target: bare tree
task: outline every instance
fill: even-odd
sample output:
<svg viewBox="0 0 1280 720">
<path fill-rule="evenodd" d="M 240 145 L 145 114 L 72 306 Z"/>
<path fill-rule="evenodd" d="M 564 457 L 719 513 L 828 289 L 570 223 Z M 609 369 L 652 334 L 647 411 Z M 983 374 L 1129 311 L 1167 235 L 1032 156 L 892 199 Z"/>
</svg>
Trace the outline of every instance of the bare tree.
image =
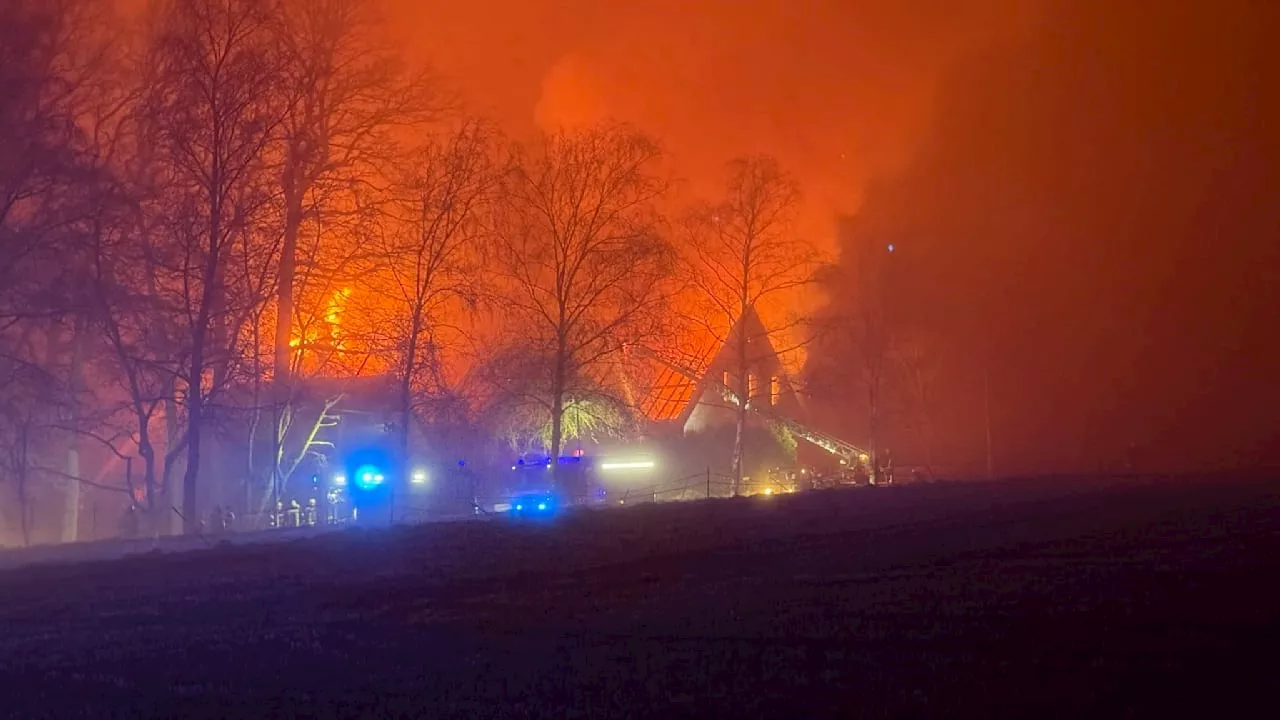
<svg viewBox="0 0 1280 720">
<path fill-rule="evenodd" d="M 865 293 L 846 329 L 859 367 L 861 380 L 866 392 L 866 399 L 871 475 L 873 481 L 880 467 L 881 438 L 885 411 L 884 399 L 891 354 L 894 340 L 882 303 L 869 293 Z"/>
<path fill-rule="evenodd" d="M 775 343 L 799 321 L 771 328 L 753 320 L 759 312 L 813 281 L 818 261 L 818 251 L 795 235 L 795 220 L 800 195 L 796 183 L 770 157 L 749 157 L 731 161 L 724 199 L 692 209 L 684 226 L 689 237 L 686 267 L 694 298 L 687 318 L 721 345 L 733 342 L 731 367 L 724 368 L 736 418 L 732 468 L 736 491 L 741 486 L 744 469 L 744 437 L 750 405 L 771 390 L 757 386 L 756 367 L 778 351 Z"/>
<path fill-rule="evenodd" d="M 881 465 L 881 445 L 890 410 L 900 398 L 902 409 L 910 404 L 909 363 L 920 362 L 920 380 L 927 380 L 927 360 L 923 355 L 913 360 L 907 359 L 913 350 L 903 341 L 912 337 L 908 331 L 919 333 L 915 338 L 923 344 L 925 336 L 921 327 L 912 327 L 900 304 L 894 302 L 894 287 L 897 261 L 894 244 L 883 244 L 870 233 L 861 236 L 850 262 L 828 266 L 823 271 L 822 282 L 834 300 L 823 313 L 823 353 L 809 362 L 810 372 L 827 393 L 842 393 L 853 387 L 861 397 L 849 397 L 852 402 L 862 402 L 866 412 L 866 428 L 870 448 L 869 471 L 874 479 Z M 921 343 L 913 352 L 923 352 L 925 346 Z"/>
<path fill-rule="evenodd" d="M 373 344 L 389 358 L 398 383 L 399 419 L 397 425 L 401 463 L 409 462 L 409 437 L 415 414 L 424 401 L 449 395 L 444 354 L 446 345 L 456 345 L 463 331 L 457 324 L 457 317 L 478 304 L 484 267 L 483 241 L 489 207 L 499 177 L 494 159 L 494 132 L 486 123 L 472 120 L 463 122 L 459 128 L 430 140 L 412 156 L 388 209 L 387 226 L 379 251 L 385 266 L 375 273 L 376 304 L 368 309 L 375 320 Z"/>
<path fill-rule="evenodd" d="M 383 169 L 399 160 L 400 135 L 433 116 L 437 105 L 434 84 L 426 74 L 407 72 L 398 53 L 383 43 L 376 0 L 296 0 L 276 4 L 275 33 L 282 56 L 282 91 L 288 100 L 280 127 L 280 143 L 271 160 L 278 181 L 282 237 L 275 269 L 274 312 L 255 315 L 250 326 L 256 349 L 253 362 L 248 468 L 249 483 L 262 475 L 254 453 L 264 410 L 271 411 L 270 492 L 262 498 L 264 504 L 287 484 L 292 458 L 308 456 L 320 446 L 306 442 L 334 420 L 325 409 L 338 402 L 338 392 L 317 403 L 314 417 L 308 415 L 307 395 L 323 384 L 302 385 L 301 379 L 352 374 L 365 368 L 372 358 L 336 337 L 338 320 L 351 294 L 350 279 L 369 272 L 372 260 L 367 250 L 387 183 Z M 303 438 L 303 446 L 296 450 L 284 447 L 290 438 Z M 259 355 L 268 335 L 273 336 L 265 363 Z M 263 379 L 269 366 L 271 382 L 265 389 Z"/>
<path fill-rule="evenodd" d="M 67 280 L 65 259 L 72 227 L 80 216 L 79 193 L 74 191 L 84 169 L 83 152 L 87 142 L 78 120 L 90 105 L 93 95 L 93 66 L 102 43 L 91 36 L 89 25 L 104 8 L 92 0 L 60 0 L 49 2 L 22 0 L 6 5 L 0 31 L 0 171 L 0 354 L 4 354 L 4 332 L 23 322 L 47 322 L 66 312 L 68 303 L 62 300 Z"/>
<path fill-rule="evenodd" d="M 191 341 L 184 381 L 188 449 L 182 487 L 184 530 L 193 533 L 198 526 L 196 493 L 207 395 L 213 372 L 226 358 L 219 358 L 217 347 L 225 343 L 231 304 L 239 300 L 228 293 L 228 269 L 234 245 L 251 227 L 251 216 L 262 208 L 264 192 L 263 159 L 287 107 L 279 85 L 283 60 L 275 48 L 273 8 L 269 0 L 168 0 L 157 5 L 147 66 L 151 69 L 145 108 L 156 159 L 162 169 L 168 239 L 179 249 L 173 281 L 179 288 Z"/>
<path fill-rule="evenodd" d="M 297 277 L 300 237 L 309 216 L 348 213 L 361 204 L 361 190 L 379 176 L 379 168 L 396 160 L 398 143 L 394 131 L 422 123 L 434 115 L 438 103 L 427 77 L 406 72 L 399 55 L 380 44 L 374 3 L 369 0 L 296 0 L 281 5 L 280 40 L 286 54 L 286 89 L 292 97 L 283 122 L 283 154 L 280 177 L 284 208 L 284 238 L 280 256 L 274 367 L 277 381 L 287 381 L 293 364 L 290 357 L 296 310 Z M 322 238 L 317 232 L 311 240 L 318 245 Z M 318 260 L 319 253 L 311 252 L 308 257 Z"/>
<path fill-rule="evenodd" d="M 171 447 L 163 443 L 164 457 L 157 457 L 155 427 L 168 400 L 172 400 L 178 380 L 188 359 L 189 344 L 184 337 L 181 308 L 174 295 L 159 292 L 156 280 L 165 269 L 147 243 L 138 242 L 142 229 L 119 217 L 103 217 L 90 235 L 85 290 L 90 302 L 86 310 L 92 326 L 100 333 L 107 350 L 95 364 L 119 386 L 121 420 L 128 425 L 142 461 L 145 510 L 153 517 L 167 505 L 160 499 L 164 486 L 160 479 L 164 468 L 171 466 L 186 443 Z"/>
<path fill-rule="evenodd" d="M 103 8 L 91 0 L 20 0 L 6 5 L 0 29 L 0 135 L 4 140 L 0 145 L 0 329 L 31 315 L 49 316 L 48 303 L 63 286 L 56 281 L 63 264 L 57 261 L 62 247 L 56 242 L 76 216 L 76 204 L 68 202 L 68 193 L 81 171 L 81 156 L 85 137 L 77 121 L 92 99 L 91 68 L 102 43 L 94 41 L 87 26 Z"/>
<path fill-rule="evenodd" d="M 13 493 L 12 497 L 23 546 L 30 544 L 35 517 L 34 504 L 39 479 L 38 458 L 47 445 L 52 429 L 56 424 L 56 404 L 47 399 L 59 396 L 57 379 L 36 364 L 10 358 L 0 358 L 0 378 L 6 390 L 5 402 L 0 405 L 0 477 L 9 482 Z M 35 342 L 34 332 L 27 331 L 21 343 L 28 346 Z M 39 353 L 28 347 L 28 358 Z"/>
<path fill-rule="evenodd" d="M 20 0 L 6 5 L 0 31 L 0 203 L 0 362 L 37 367 L 43 376 L 56 378 L 62 396 L 45 400 L 71 419 L 61 431 L 37 433 L 46 439 L 53 435 L 64 442 L 68 482 L 61 482 L 64 497 L 63 540 L 75 540 L 79 503 L 78 466 L 74 420 L 79 411 L 78 384 L 74 381 L 80 374 L 85 343 L 76 318 L 75 243 L 90 205 L 84 188 L 92 186 L 93 169 L 86 155 L 91 142 L 92 116 L 102 102 L 100 81 L 111 64 L 109 36 L 112 5 L 98 0 Z M 7 383 L 0 391 L 0 401 L 18 407 L 24 388 Z M 41 442 L 42 451 L 53 452 L 53 445 Z M 39 348 L 39 358 L 29 355 L 30 348 Z"/>
<path fill-rule="evenodd" d="M 503 188 L 507 201 L 498 224 L 496 261 L 502 270 L 501 301 L 509 316 L 509 329 L 531 356 L 548 359 L 540 398 L 551 423 L 550 450 L 553 459 L 560 455 L 567 400 L 597 392 L 611 364 L 628 344 L 654 338 L 662 326 L 674 251 L 660 232 L 655 206 L 666 186 L 652 171 L 660 151 L 650 139 L 625 127 L 603 126 L 574 133 L 562 132 L 545 137 L 533 147 L 519 149 Z"/>
<path fill-rule="evenodd" d="M 930 474 L 934 472 L 934 436 L 939 400 L 940 376 L 945 363 L 943 344 L 935 337 L 917 329 L 909 333 L 899 334 L 892 357 L 894 373 L 893 383 L 907 430 L 913 435 L 918 446 L 919 457 Z"/>
</svg>

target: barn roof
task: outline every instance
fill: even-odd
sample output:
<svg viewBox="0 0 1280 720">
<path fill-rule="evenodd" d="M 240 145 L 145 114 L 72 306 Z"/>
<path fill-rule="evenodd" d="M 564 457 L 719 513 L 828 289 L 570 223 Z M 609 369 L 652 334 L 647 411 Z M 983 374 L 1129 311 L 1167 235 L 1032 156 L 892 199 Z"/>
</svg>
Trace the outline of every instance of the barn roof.
<svg viewBox="0 0 1280 720">
<path fill-rule="evenodd" d="M 754 347 L 752 361 L 767 356 L 776 357 L 776 350 L 770 341 L 768 331 L 753 306 L 732 326 L 723 341 L 708 332 L 698 340 L 679 347 L 674 343 L 668 347 L 656 349 L 648 359 L 647 376 L 652 379 L 644 384 L 646 390 L 636 404 L 644 416 L 655 422 L 669 422 L 685 419 L 708 389 L 708 374 L 719 368 L 733 365 L 730 354 L 741 332 L 747 332 Z"/>
</svg>

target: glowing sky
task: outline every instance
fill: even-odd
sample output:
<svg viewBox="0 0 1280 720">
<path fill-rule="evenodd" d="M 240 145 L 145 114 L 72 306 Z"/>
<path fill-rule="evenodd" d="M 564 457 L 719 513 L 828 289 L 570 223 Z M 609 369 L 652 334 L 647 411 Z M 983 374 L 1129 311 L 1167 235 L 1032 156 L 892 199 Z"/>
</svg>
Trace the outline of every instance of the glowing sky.
<svg viewBox="0 0 1280 720">
<path fill-rule="evenodd" d="M 429 61 L 454 83 L 474 110 L 495 116 L 516 135 L 536 127 L 613 118 L 636 123 L 659 138 L 670 153 L 675 175 L 689 181 L 685 189 L 698 194 L 714 194 L 724 161 L 743 153 L 775 154 L 800 180 L 806 196 L 803 233 L 829 248 L 832 215 L 855 208 L 867 180 L 902 168 L 930 120 L 931 102 L 938 78 L 965 53 L 1026 30 L 1033 21 L 1032 3 L 1009 0 L 736 0 L 613 0 L 475 0 L 468 2 L 388 0 L 393 28 L 418 61 Z"/>
</svg>

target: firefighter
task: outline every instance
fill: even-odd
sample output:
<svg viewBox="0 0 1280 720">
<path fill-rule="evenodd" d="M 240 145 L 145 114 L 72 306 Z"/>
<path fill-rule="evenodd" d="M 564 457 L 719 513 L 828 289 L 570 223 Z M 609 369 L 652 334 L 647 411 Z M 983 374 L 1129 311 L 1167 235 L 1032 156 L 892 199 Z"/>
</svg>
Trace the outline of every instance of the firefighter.
<svg viewBox="0 0 1280 720">
<path fill-rule="evenodd" d="M 326 507 L 326 520 L 328 524 L 336 524 L 338 521 L 338 509 L 339 495 L 338 490 L 335 488 L 328 491 L 326 496 L 327 500 Z"/>
<path fill-rule="evenodd" d="M 315 526 L 317 521 L 317 502 L 315 498 L 310 498 L 306 508 L 306 524 L 311 527 Z"/>
<path fill-rule="evenodd" d="M 271 517 L 271 527 L 279 529 L 283 527 L 284 517 L 284 510 L 283 501 L 277 500 L 274 511 Z"/>
<path fill-rule="evenodd" d="M 288 513 L 288 526 L 293 528 L 300 527 L 301 507 L 296 498 L 290 501 Z"/>
</svg>

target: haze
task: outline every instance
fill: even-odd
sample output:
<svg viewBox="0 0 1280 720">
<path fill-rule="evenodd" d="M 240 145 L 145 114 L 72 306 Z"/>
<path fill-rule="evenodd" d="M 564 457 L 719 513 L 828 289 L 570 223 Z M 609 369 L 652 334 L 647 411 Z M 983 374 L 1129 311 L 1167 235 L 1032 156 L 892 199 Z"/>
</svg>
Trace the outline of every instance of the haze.
<svg viewBox="0 0 1280 720">
<path fill-rule="evenodd" d="M 957 59 L 995 40 L 1013 36 L 1031 25 L 1035 4 L 998 0 L 951 3 L 938 0 L 792 3 L 775 0 L 684 2 L 669 0 L 600 3 L 583 0 L 525 2 L 494 0 L 466 3 L 419 3 L 395 0 L 388 7 L 403 42 L 457 83 L 469 102 L 500 117 L 515 132 L 614 117 L 636 123 L 658 136 L 674 157 L 678 172 L 702 192 L 718 186 L 726 159 L 746 153 L 772 153 L 800 178 L 807 199 L 806 230 L 819 240 L 831 241 L 834 211 L 854 209 L 867 179 L 900 168 L 914 149 L 930 116 L 937 81 Z"/>
<path fill-rule="evenodd" d="M 1274 462 L 1277 433 L 1273 272 L 1276 267 L 1275 142 L 1275 11 L 1267 3 L 886 2 L 567 2 L 399 3 L 391 8 L 407 41 L 457 82 L 471 102 L 494 111 L 514 131 L 615 117 L 638 123 L 661 138 L 695 194 L 715 188 L 725 158 L 746 152 L 772 153 L 798 176 L 805 196 L 803 233 L 834 248 L 836 214 L 861 210 L 859 226 L 920 256 L 936 272 L 919 292 L 988 297 L 995 303 L 993 412 L 999 465 L 1009 471 L 1088 468 L 1121 460 L 1130 444 L 1166 470 Z M 973 395 L 948 411 L 954 453 L 976 448 Z"/>
<path fill-rule="evenodd" d="M 348 460 L 352 447 L 312 453 L 308 435 L 287 473 L 256 431 L 201 454 L 199 436 L 237 424 L 201 419 L 201 403 L 261 420 L 309 382 L 397 387 L 397 401 L 364 399 L 399 424 L 398 463 L 454 451 L 454 436 L 501 469 L 517 447 L 557 455 L 570 443 L 641 443 L 667 437 L 695 470 L 718 464 L 740 484 L 775 463 L 864 465 L 873 474 L 883 458 L 953 477 L 1135 469 L 1164 472 L 1280 464 L 1277 318 L 1277 13 L 1272 2 L 771 1 L 269 2 L 199 3 L 77 0 L 55 7 L 25 0 L 10 15 L 10 28 L 65 22 L 66 35 L 17 32 L 6 41 L 5 167 L 7 264 L 0 279 L 0 359 L 22 419 L 5 438 L 28 444 L 31 426 L 48 432 L 28 454 L 66 476 L 85 471 L 118 495 L 137 494 L 127 463 L 146 458 L 147 503 L 174 507 L 178 474 L 190 484 L 192 508 L 234 498 L 257 513 L 295 484 Z M 224 133 L 188 107 L 210 97 L 192 77 L 206 67 L 199 24 L 246 17 L 242 72 L 262 87 L 226 86 L 246 139 L 234 159 L 201 156 Z M 311 79 L 348 66 L 311 60 L 307 23 L 335 9 L 382 22 L 329 22 L 357 58 L 378 58 L 341 93 Z M 559 322 L 542 306 L 574 237 L 595 285 L 558 299 Z M 601 190 L 600 225 L 585 230 L 555 181 Z M 725 416 L 735 431 L 717 440 L 696 409 L 717 402 L 715 378 L 744 403 Z M 610 155 L 629 171 L 587 179 L 564 166 Z M 446 252 L 431 266 L 411 244 L 444 227 Z M 235 489 L 196 481 L 219 474 L 202 461 L 246 468 Z M 97 53 L 110 5 L 134 19 Z M 723 264 L 763 257 L 771 264 L 726 283 Z M 172 258 L 210 257 L 200 273 L 151 248 L 152 236 L 172 244 Z M 749 417 L 745 406 L 764 388 L 780 416 Z M 56 490 L 47 517 L 79 507 L 75 492 Z M 749 359 L 745 341 L 728 369 L 728 346 L 751 332 L 762 357 Z M 190 406 L 183 387 L 206 374 L 216 379 Z M 411 289 L 404 273 L 427 266 L 445 271 Z M 208 174 L 234 160 L 241 169 L 211 191 Z M 750 234 L 767 248 L 757 255 L 732 244 Z M 434 71 L 429 94 L 404 68 Z M 814 441 L 816 431 L 842 439 L 840 453 Z M 69 416 L 93 418 L 94 428 L 67 428 Z M 743 438 L 748 424 L 763 433 L 759 449 Z M 497 407 L 518 396 L 538 407 Z M 450 97 L 446 123 L 434 102 Z"/>
</svg>

